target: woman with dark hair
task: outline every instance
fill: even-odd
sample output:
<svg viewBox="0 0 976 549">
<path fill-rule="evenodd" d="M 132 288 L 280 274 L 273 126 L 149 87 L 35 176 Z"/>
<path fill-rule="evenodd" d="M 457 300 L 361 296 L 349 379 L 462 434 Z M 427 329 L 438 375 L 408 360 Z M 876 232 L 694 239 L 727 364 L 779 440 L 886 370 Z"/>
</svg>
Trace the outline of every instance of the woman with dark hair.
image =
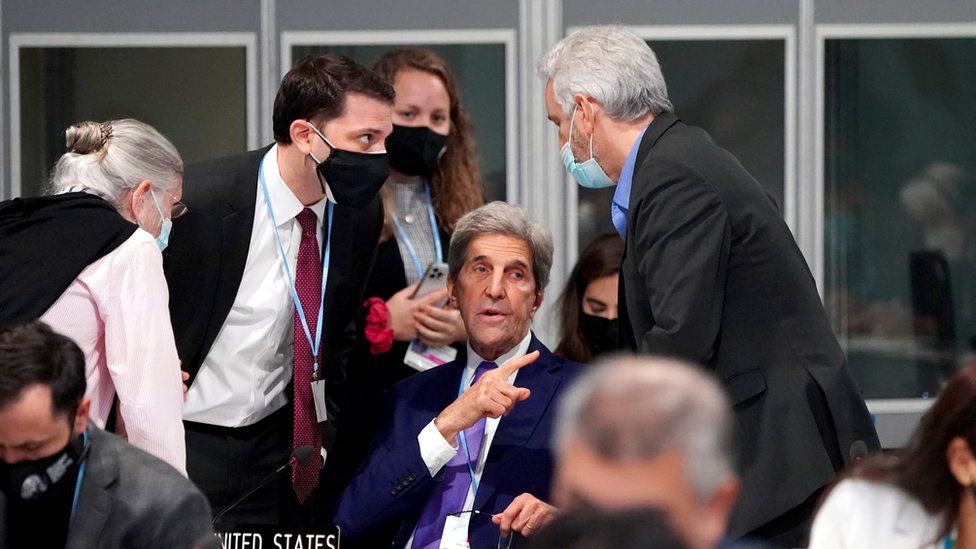
<svg viewBox="0 0 976 549">
<path fill-rule="evenodd" d="M 580 363 L 588 363 L 601 354 L 617 350 L 617 325 L 618 277 L 623 251 L 623 240 L 615 233 L 608 233 L 598 237 L 585 248 L 571 274 L 560 298 L 560 324 L 562 340 L 554 353 Z"/>
<path fill-rule="evenodd" d="M 976 461 L 973 451 L 976 446 L 976 365 L 971 365 L 953 376 L 938 399 L 924 416 L 906 448 L 896 456 L 874 456 L 858 466 L 831 490 L 815 518 L 811 534 L 810 548 L 884 547 L 889 548 L 976 548 Z"/>
</svg>

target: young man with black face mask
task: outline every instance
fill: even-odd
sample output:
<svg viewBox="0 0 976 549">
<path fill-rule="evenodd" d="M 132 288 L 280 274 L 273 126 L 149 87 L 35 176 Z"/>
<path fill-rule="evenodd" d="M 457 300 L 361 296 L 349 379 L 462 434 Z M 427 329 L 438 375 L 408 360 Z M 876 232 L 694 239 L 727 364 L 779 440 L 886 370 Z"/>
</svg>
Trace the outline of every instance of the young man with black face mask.
<svg viewBox="0 0 976 549">
<path fill-rule="evenodd" d="M 40 322 L 0 329 L 0 516 L 0 547 L 189 547 L 212 538 L 209 506 L 200 491 L 170 465 L 89 424 L 90 399 L 85 396 L 85 357 L 75 343 Z"/>
<path fill-rule="evenodd" d="M 263 149 L 188 167 L 183 180 L 201 185 L 198 190 L 182 197 L 191 212 L 181 218 L 164 258 L 170 290 L 170 308 L 178 350 L 189 379 L 184 417 L 187 436 L 187 472 L 207 495 L 215 512 L 224 508 L 286 462 L 295 448 L 313 446 L 316 458 L 294 465 L 226 514 L 226 520 L 241 523 L 311 524 L 325 504 L 323 484 L 330 468 L 319 469 L 333 440 L 344 389 L 347 355 L 355 337 L 352 325 L 370 270 L 383 221 L 382 207 L 376 194 L 389 174 L 384 141 L 391 131 L 392 88 L 368 69 L 343 56 L 325 55 L 303 59 L 284 77 L 274 103 L 273 122 L 275 144 Z"/>
</svg>

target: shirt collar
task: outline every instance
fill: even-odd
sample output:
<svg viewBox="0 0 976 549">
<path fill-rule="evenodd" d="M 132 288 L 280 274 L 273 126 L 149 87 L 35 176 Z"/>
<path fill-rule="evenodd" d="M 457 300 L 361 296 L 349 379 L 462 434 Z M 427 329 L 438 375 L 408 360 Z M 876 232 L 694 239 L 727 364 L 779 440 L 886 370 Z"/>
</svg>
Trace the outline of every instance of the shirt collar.
<svg viewBox="0 0 976 549">
<path fill-rule="evenodd" d="M 497 366 L 500 366 L 510 359 L 522 356 L 526 354 L 531 343 L 532 335 L 530 330 L 523 339 L 513 348 L 500 356 L 493 361 Z M 472 348 L 469 341 L 467 347 L 466 377 L 470 378 L 470 374 L 483 362 L 487 360 L 478 355 Z"/>
<path fill-rule="evenodd" d="M 613 197 L 613 202 L 618 205 L 621 209 L 626 210 L 629 208 L 629 201 L 632 185 L 632 181 L 636 163 L 637 154 L 644 136 L 650 124 L 650 122 L 640 133 L 630 151 L 621 170 L 620 176 Z"/>
<path fill-rule="evenodd" d="M 282 227 L 295 218 L 305 207 L 285 183 L 281 177 L 277 159 L 278 144 L 274 144 L 266 154 L 261 164 L 265 181 L 270 199 L 273 212 L 278 227 Z M 314 212 L 320 225 L 323 221 L 327 198 L 323 199 L 307 207 Z"/>
</svg>

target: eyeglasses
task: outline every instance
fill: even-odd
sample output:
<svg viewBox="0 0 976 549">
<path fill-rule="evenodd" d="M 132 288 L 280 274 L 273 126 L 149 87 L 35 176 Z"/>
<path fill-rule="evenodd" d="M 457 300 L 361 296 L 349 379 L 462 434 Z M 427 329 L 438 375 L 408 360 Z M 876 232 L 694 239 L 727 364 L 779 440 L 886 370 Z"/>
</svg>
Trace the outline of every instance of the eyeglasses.
<svg viewBox="0 0 976 549">
<path fill-rule="evenodd" d="M 180 217 L 187 213 L 188 208 L 185 204 L 180 201 L 174 201 L 171 210 L 171 219 L 175 219 Z"/>
<path fill-rule="evenodd" d="M 183 203 L 175 198 L 172 194 L 166 193 L 173 201 L 171 209 L 171 214 L 170 219 L 176 219 L 186 214 L 189 208 Z"/>
<path fill-rule="evenodd" d="M 515 536 L 515 532 L 510 532 L 508 536 L 503 536 L 500 531 L 497 547 L 499 549 L 510 549 L 513 540 Z M 469 510 L 465 510 L 448 513 L 449 516 L 455 516 L 459 517 L 466 513 L 485 515 L 489 517 L 495 516 L 493 514 L 475 509 L 471 509 Z"/>
</svg>

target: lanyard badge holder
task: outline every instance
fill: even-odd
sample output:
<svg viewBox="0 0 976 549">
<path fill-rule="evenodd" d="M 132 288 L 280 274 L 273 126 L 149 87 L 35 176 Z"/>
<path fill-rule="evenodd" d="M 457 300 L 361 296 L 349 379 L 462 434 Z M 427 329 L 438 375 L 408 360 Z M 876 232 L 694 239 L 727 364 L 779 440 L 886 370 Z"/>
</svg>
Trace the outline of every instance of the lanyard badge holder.
<svg viewBox="0 0 976 549">
<path fill-rule="evenodd" d="M 431 231 L 435 248 L 436 260 L 425 272 L 418 254 L 409 237 L 394 213 L 391 218 L 400 238 L 410 255 L 421 285 L 429 278 L 441 280 L 446 274 L 446 265 L 443 265 L 443 252 L 431 198 L 429 185 L 425 185 L 425 192 L 426 204 Z M 425 371 L 432 368 L 452 361 L 456 358 L 457 350 L 449 345 L 438 347 L 429 347 L 418 339 L 414 339 L 410 344 L 404 357 L 405 364 L 419 371 Z"/>
<path fill-rule="evenodd" d="M 314 340 L 308 324 L 303 306 L 296 290 L 295 279 L 291 272 L 283 245 L 281 240 L 266 183 L 264 160 L 259 171 L 260 184 L 265 200 L 279 252 L 279 257 L 284 269 L 292 296 L 304 335 L 312 352 L 313 360 L 313 372 L 310 382 L 317 422 L 321 423 L 327 421 L 328 416 L 325 398 L 325 381 L 322 377 L 319 363 L 323 328 L 324 298 L 329 272 L 332 238 L 332 229 L 334 217 L 334 207 L 332 201 L 327 201 L 327 241 L 322 259 L 322 275 L 318 314 Z"/>
</svg>

